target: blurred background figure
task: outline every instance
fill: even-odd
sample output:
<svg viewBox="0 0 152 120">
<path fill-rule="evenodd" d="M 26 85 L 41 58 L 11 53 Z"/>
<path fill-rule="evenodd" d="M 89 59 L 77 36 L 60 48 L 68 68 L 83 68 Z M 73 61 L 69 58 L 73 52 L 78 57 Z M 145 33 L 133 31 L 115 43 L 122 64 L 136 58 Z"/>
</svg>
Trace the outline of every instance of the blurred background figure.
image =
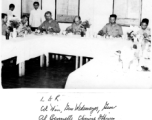
<svg viewBox="0 0 152 120">
<path fill-rule="evenodd" d="M 10 4 L 9 7 L 9 9 L 7 13 L 9 19 L 12 19 L 12 17 L 16 17 L 15 16 L 13 12 L 15 8 L 15 5 L 14 4 Z"/>
<path fill-rule="evenodd" d="M 43 17 L 42 16 L 42 11 L 43 10 L 39 9 L 39 2 L 34 2 L 33 4 L 34 8 L 30 13 L 29 23 L 31 27 L 32 31 L 36 31 L 34 30 L 39 28 L 38 27 L 42 24 L 43 21 L 42 20 Z"/>
<path fill-rule="evenodd" d="M 39 28 L 42 33 L 44 31 L 52 33 L 59 33 L 60 32 L 60 28 L 58 22 L 52 19 L 52 13 L 49 11 L 48 10 L 45 14 L 45 19 L 46 19 L 39 27 Z"/>
<path fill-rule="evenodd" d="M 17 27 L 18 36 L 21 36 L 25 34 L 26 33 L 31 33 L 31 29 L 28 25 L 27 27 L 28 17 L 25 15 L 23 15 L 21 19 L 21 22 L 18 28 Z"/>
<path fill-rule="evenodd" d="M 71 33 L 78 35 L 82 35 L 81 34 L 85 35 L 86 30 L 82 24 L 81 19 L 81 17 L 80 16 L 76 16 L 74 19 L 73 23 L 72 24 L 72 25 L 67 28 L 66 27 L 66 32 L 68 33 L 72 32 Z"/>
<path fill-rule="evenodd" d="M 103 29 L 99 31 L 98 34 L 98 35 L 105 36 L 120 37 L 122 37 L 123 34 L 122 27 L 116 23 L 117 15 L 113 14 L 111 15 L 110 15 L 109 19 L 109 23 L 108 23 L 102 28 Z"/>
<path fill-rule="evenodd" d="M 7 30 L 8 30 L 7 26 L 7 22 L 8 18 L 7 19 L 7 14 L 2 13 L 1 15 L 2 21 L 2 35 L 5 35 Z"/>
</svg>

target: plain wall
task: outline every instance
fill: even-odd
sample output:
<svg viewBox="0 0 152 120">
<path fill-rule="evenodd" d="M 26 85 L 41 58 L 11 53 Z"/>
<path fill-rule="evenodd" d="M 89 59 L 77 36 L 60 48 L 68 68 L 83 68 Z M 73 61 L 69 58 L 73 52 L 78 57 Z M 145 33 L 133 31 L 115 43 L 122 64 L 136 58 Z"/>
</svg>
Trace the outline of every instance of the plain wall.
<svg viewBox="0 0 152 120">
<path fill-rule="evenodd" d="M 18 17 L 22 16 L 21 15 L 21 0 L 2 0 L 2 13 L 7 13 L 7 12 L 9 9 L 9 4 L 13 3 L 15 5 L 14 14 Z"/>
<path fill-rule="evenodd" d="M 148 18 L 150 20 L 149 27 L 151 27 L 151 22 L 152 18 L 151 20 L 152 14 L 151 12 L 152 8 L 152 0 L 141 0 L 143 1 L 142 8 L 142 18 Z"/>
<path fill-rule="evenodd" d="M 51 11 L 52 13 L 52 18 L 55 19 L 55 0 L 42 0 L 42 9 L 44 14 L 46 11 Z"/>
</svg>

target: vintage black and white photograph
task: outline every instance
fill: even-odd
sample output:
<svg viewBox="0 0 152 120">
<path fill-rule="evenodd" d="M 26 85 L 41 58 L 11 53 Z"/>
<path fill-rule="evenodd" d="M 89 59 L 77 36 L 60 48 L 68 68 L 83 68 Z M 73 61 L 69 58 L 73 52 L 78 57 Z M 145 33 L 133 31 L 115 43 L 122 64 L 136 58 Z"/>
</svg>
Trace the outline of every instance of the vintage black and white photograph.
<svg viewBox="0 0 152 120">
<path fill-rule="evenodd" d="M 32 88 L 63 89 L 152 89 L 151 66 L 151 11 L 152 5 L 150 0 L 2 0 L 1 3 L 1 48 L 1 65 L 1 74 L 0 87 L 1 89 Z"/>
</svg>

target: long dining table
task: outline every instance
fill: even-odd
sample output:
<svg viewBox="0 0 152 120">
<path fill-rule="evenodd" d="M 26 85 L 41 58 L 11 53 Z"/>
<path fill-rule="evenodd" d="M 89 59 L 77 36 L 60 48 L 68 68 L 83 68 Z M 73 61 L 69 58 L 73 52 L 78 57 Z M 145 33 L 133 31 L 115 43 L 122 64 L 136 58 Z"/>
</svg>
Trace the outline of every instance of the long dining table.
<svg viewBox="0 0 152 120">
<path fill-rule="evenodd" d="M 2 37 L 1 44 L 1 52 L 2 50 L 1 57 L 1 61 L 14 57 L 17 57 L 17 61 L 16 64 L 19 64 L 19 76 L 23 76 L 25 73 L 25 61 L 40 56 L 40 66 L 42 67 L 44 63 L 44 59 L 43 56 L 46 55 L 46 65 L 49 66 L 49 53 L 61 54 L 62 55 L 76 56 L 76 62 L 75 66 L 77 70 L 78 64 L 80 64 L 81 67 L 83 62 L 83 57 L 89 57 L 96 58 L 104 56 L 107 56 L 112 53 L 123 48 L 125 46 L 129 46 L 133 44 L 131 42 L 121 38 L 112 38 L 106 39 L 102 37 L 98 38 L 93 38 L 74 36 L 54 35 L 41 35 L 29 34 L 31 35 L 27 35 L 24 37 L 19 37 L 8 40 L 6 40 L 4 36 Z M 78 57 L 80 57 L 80 63 L 79 63 L 78 62 Z"/>
<path fill-rule="evenodd" d="M 132 66 L 132 68 L 128 70 L 124 70 L 123 71 L 121 62 L 119 62 L 116 56 L 109 56 L 108 58 L 100 59 L 101 58 L 96 58 L 92 60 L 91 61 L 80 68 L 69 74 L 69 75 L 66 82 L 65 89 L 152 89 L 152 83 L 151 72 L 149 71 L 136 71 Z"/>
</svg>

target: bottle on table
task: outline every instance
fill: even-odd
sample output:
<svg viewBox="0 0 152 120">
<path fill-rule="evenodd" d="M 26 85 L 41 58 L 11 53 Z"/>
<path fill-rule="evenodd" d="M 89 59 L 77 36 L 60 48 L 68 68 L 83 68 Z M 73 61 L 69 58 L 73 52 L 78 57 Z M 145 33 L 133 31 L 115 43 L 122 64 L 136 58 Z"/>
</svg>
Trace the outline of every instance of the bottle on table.
<svg viewBox="0 0 152 120">
<path fill-rule="evenodd" d="M 9 40 L 10 33 L 9 30 L 6 30 L 5 37 L 6 35 L 6 40 Z"/>
<path fill-rule="evenodd" d="M 16 28 L 13 28 L 13 38 L 16 38 L 17 36 L 17 32 Z"/>
</svg>

